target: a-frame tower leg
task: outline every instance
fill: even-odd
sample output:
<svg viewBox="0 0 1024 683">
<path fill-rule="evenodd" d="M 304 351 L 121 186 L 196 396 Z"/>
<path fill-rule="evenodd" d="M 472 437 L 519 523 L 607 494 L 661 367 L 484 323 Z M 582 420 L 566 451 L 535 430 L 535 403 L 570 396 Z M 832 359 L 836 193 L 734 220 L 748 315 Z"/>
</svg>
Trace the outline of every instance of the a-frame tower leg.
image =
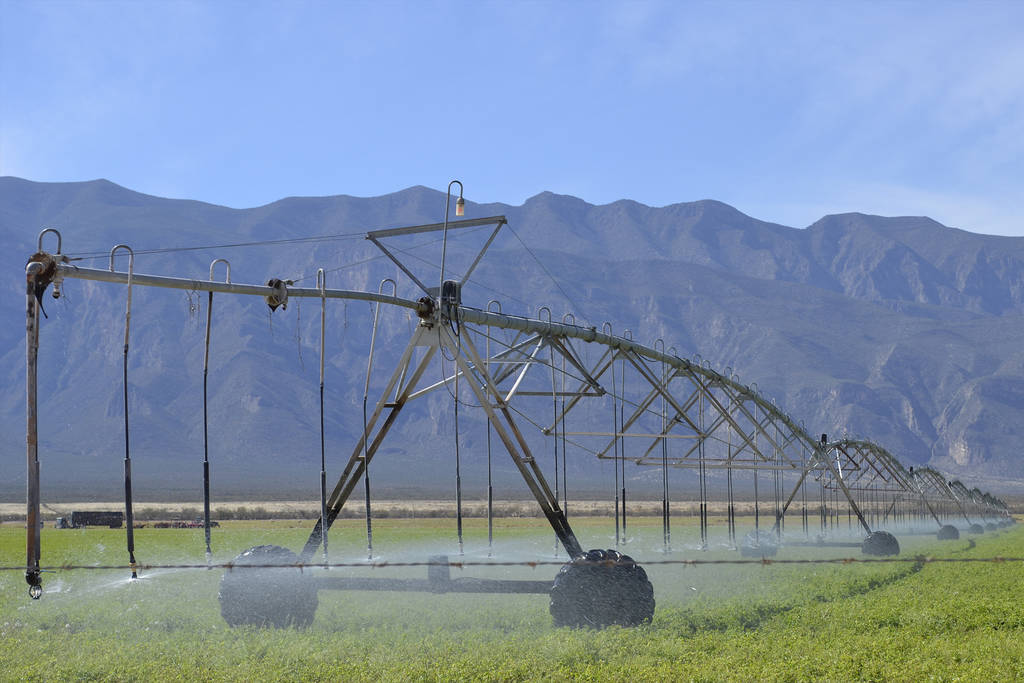
<svg viewBox="0 0 1024 683">
<path fill-rule="evenodd" d="M 403 353 L 363 432 L 327 502 L 326 529 L 330 528 L 390 429 L 394 424 L 398 414 L 406 404 L 439 347 L 444 346 L 456 360 L 457 372 L 470 379 L 469 384 L 504 445 L 569 556 L 573 558 L 582 557 L 583 551 L 554 495 L 542 474 L 524 438 L 474 346 L 466 337 L 457 342 L 444 324 L 425 325 L 421 323 Z M 318 520 L 305 545 L 300 557 L 302 562 L 309 562 L 322 542 L 324 525 Z M 419 345 L 427 348 L 426 354 L 411 371 L 413 352 Z M 378 428 L 382 414 L 385 418 Z M 395 399 L 389 399 L 394 391 Z"/>
<path fill-rule="evenodd" d="M 449 330 L 442 328 L 441 333 L 442 342 L 455 358 L 460 372 L 471 379 L 468 383 L 485 412 L 487 417 L 541 508 L 568 555 L 573 559 L 581 557 L 584 553 L 561 508 L 556 497 L 547 483 L 521 432 L 517 426 L 506 403 L 486 370 L 486 366 L 472 342 L 465 336 L 459 341 L 454 340 Z"/>
<path fill-rule="evenodd" d="M 424 372 L 437 349 L 436 343 L 425 342 L 423 337 L 428 336 L 428 328 L 421 325 L 414 332 L 372 414 L 367 420 L 363 434 L 356 445 L 344 470 L 327 501 L 326 529 L 330 529 L 365 470 L 367 464 L 371 461 Z M 322 542 L 323 534 L 323 520 L 318 520 L 308 539 L 300 556 L 301 562 L 309 562 Z M 427 346 L 427 352 L 409 375 L 408 371 L 412 364 L 413 353 L 418 346 Z M 388 399 L 406 376 L 408 380 L 397 392 L 393 400 Z M 374 432 L 378 421 L 387 410 L 382 426 Z"/>
</svg>

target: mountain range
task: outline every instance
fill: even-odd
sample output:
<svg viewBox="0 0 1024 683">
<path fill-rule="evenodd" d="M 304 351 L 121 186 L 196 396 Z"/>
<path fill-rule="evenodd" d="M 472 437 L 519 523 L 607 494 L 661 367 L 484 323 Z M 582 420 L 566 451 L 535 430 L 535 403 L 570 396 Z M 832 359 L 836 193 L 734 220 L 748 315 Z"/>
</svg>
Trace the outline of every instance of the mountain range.
<svg viewBox="0 0 1024 683">
<path fill-rule="evenodd" d="M 603 326 L 649 344 L 660 338 L 682 357 L 699 357 L 757 387 L 812 432 L 868 437 L 910 465 L 927 464 L 996 492 L 1022 487 L 1024 461 L 1016 446 L 1024 397 L 1024 238 L 985 236 L 947 227 L 925 217 L 883 217 L 853 213 L 827 216 L 801 229 L 757 220 L 721 202 L 706 200 L 653 208 L 628 200 L 597 206 L 573 197 L 544 192 L 519 205 L 466 203 L 466 218 L 505 215 L 508 221 L 462 293 L 467 304 L 482 307 L 497 299 L 504 312 L 534 316 L 545 305 L 555 320 L 570 312 L 580 324 Z M 46 226 L 61 230 L 63 251 L 86 267 L 107 268 L 110 247 L 123 242 L 136 249 L 135 272 L 207 279 L 212 258 L 229 258 L 232 281 L 261 284 L 274 276 L 313 288 L 317 267 L 326 269 L 327 287 L 376 291 L 382 278 L 395 278 L 399 297 L 415 298 L 421 294 L 363 235 L 369 230 L 442 221 L 446 194 L 420 186 L 378 197 L 293 197 L 249 210 L 147 196 L 105 181 L 41 183 L 5 176 L 0 181 L 0 259 L 7 295 L 0 300 L 0 375 L 8 388 L 0 400 L 0 495 L 15 499 L 24 492 L 24 263 L 37 248 L 37 234 Z M 236 497 L 319 495 L 319 302 L 306 298 L 272 314 L 260 298 L 214 296 L 209 403 L 210 450 L 215 492 Z M 45 297 L 40 350 L 40 454 L 45 496 L 112 495 L 118 491 L 124 446 L 121 371 L 125 299 L 123 286 L 68 279 L 58 300 Z M 201 395 L 206 294 L 136 287 L 134 292 L 129 373 L 131 439 L 137 495 L 154 499 L 199 491 L 203 443 Z M 452 398 L 437 392 L 404 415 L 373 466 L 373 485 L 396 495 L 446 495 L 451 486 Z M 327 310 L 326 428 L 330 479 L 347 457 L 359 433 L 373 306 L 350 301 Z M 371 387 L 381 386 L 415 321 L 405 310 L 382 310 Z M 460 427 L 466 485 L 479 495 L 486 467 L 486 424 L 467 410 Z M 394 252 L 431 283 L 437 279 L 442 247 L 437 236 L 411 236 Z M 579 493 L 610 490 L 611 469 L 589 456 L 570 455 L 570 485 Z M 450 233 L 446 262 L 453 273 L 465 268 L 490 232 L 486 227 Z M 495 456 L 496 486 L 506 498 L 524 493 L 511 464 Z M 655 473 L 639 468 L 628 476 L 639 492 L 655 486 Z M 678 473 L 678 490 L 689 489 L 691 474 Z"/>
</svg>

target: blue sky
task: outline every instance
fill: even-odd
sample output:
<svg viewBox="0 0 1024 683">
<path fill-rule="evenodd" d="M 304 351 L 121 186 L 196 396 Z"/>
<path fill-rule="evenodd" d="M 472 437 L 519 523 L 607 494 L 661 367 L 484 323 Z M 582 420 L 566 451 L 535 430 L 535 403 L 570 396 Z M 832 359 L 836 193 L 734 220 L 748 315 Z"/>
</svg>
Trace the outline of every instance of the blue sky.
<svg viewBox="0 0 1024 683">
<path fill-rule="evenodd" d="M 830 212 L 857 211 L 887 215 L 930 215 L 945 224 L 983 233 L 1024 235 L 1024 2 L 412 2 L 101 2 L 0 0 L 0 173 L 41 181 L 76 181 L 103 177 L 140 192 L 241 207 L 258 206 L 289 195 L 381 195 L 416 184 L 443 189 L 453 177 L 464 181 L 468 200 L 516 203 L 547 189 L 602 204 L 626 197 L 654 206 L 707 198 L 722 200 L 755 217 L 801 227 Z"/>
</svg>

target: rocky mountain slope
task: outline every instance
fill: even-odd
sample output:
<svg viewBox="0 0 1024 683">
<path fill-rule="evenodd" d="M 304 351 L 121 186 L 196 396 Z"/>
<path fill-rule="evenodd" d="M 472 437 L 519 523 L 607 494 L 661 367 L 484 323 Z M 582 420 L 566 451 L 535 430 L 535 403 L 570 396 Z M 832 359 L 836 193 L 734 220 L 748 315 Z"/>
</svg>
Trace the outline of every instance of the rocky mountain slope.
<svg viewBox="0 0 1024 683">
<path fill-rule="evenodd" d="M 497 298 L 505 312 L 534 315 L 540 305 L 595 326 L 609 320 L 616 333 L 629 329 L 638 341 L 662 339 L 684 356 L 698 355 L 758 386 L 813 432 L 859 434 L 882 444 L 910 464 L 929 464 L 956 475 L 1007 483 L 1024 478 L 1024 465 L 1016 442 L 1024 400 L 1024 239 L 977 235 L 943 226 L 927 218 L 837 214 L 800 229 L 759 221 L 717 201 L 701 201 L 654 208 L 625 200 L 597 207 L 575 198 L 543 192 L 519 206 L 467 203 L 467 218 L 503 214 L 510 220 L 463 294 L 468 304 L 482 306 Z M 0 300 L 0 374 L 8 389 L 0 400 L 0 494 L 17 496 L 24 487 L 24 265 L 43 226 L 61 229 L 64 253 L 87 257 L 77 264 L 103 268 L 111 245 L 124 241 L 137 249 L 136 271 L 205 279 L 214 257 L 230 258 L 233 282 L 264 282 L 273 275 L 313 287 L 317 267 L 327 268 L 329 287 L 372 290 L 397 270 L 361 237 L 367 230 L 441 221 L 445 194 L 419 186 L 381 197 L 291 198 L 245 211 L 139 194 L 105 181 L 52 184 L 0 177 L 0 259 L 7 295 Z M 319 305 L 309 299 L 271 315 L 261 300 L 215 296 L 210 383 L 211 457 L 218 489 L 236 495 L 316 491 L 319 463 L 318 373 Z M 124 306 L 123 287 L 77 280 L 66 283 L 62 300 L 47 299 L 40 360 L 41 457 L 46 485 L 58 490 L 116 491 L 123 453 L 120 375 Z M 206 295 L 136 288 L 129 373 L 133 455 L 139 491 L 190 492 L 197 486 L 202 456 L 201 387 Z M 394 492 L 444 492 L 450 485 L 452 422 L 450 398 L 437 394 L 409 413 L 374 466 L 375 484 Z M 362 395 L 372 307 L 350 302 L 328 309 L 328 440 L 335 468 L 347 455 L 361 426 Z M 485 423 L 467 413 L 461 425 L 466 480 L 478 489 L 485 466 Z M 383 312 L 375 381 L 405 342 L 413 323 L 403 310 Z M 437 238 L 421 236 L 400 244 L 401 254 L 433 283 L 442 249 Z M 476 228 L 450 237 L 449 268 L 463 268 L 488 233 Z M 570 462 L 576 490 L 604 489 L 604 465 L 579 457 Z M 144 253 L 150 250 L 277 240 L 272 245 Z M 510 467 L 495 458 L 508 496 L 522 489 Z M 399 278 L 399 295 L 417 296 L 407 278 Z M 637 487 L 651 478 L 638 471 Z M 283 242 L 318 236 L 332 239 Z"/>
</svg>

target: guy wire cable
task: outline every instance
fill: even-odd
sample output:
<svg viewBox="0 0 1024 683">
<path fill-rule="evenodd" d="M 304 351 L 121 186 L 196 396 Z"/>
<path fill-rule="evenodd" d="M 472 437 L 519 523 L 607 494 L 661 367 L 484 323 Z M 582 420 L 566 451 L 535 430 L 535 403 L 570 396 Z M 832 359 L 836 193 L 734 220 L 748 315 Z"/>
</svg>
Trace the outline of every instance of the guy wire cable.
<svg viewBox="0 0 1024 683">
<path fill-rule="evenodd" d="M 293 244 L 312 243 L 322 241 L 331 241 L 349 239 L 359 239 L 364 237 L 365 231 L 354 233 L 343 233 L 331 235 L 256 241 L 185 247 L 176 247 L 141 249 L 134 251 L 138 255 L 152 255 L 193 251 L 207 251 L 247 247 Z M 108 252 L 97 251 L 93 252 L 84 252 L 77 256 L 69 257 L 69 261 L 90 260 L 104 257 Z"/>
</svg>

